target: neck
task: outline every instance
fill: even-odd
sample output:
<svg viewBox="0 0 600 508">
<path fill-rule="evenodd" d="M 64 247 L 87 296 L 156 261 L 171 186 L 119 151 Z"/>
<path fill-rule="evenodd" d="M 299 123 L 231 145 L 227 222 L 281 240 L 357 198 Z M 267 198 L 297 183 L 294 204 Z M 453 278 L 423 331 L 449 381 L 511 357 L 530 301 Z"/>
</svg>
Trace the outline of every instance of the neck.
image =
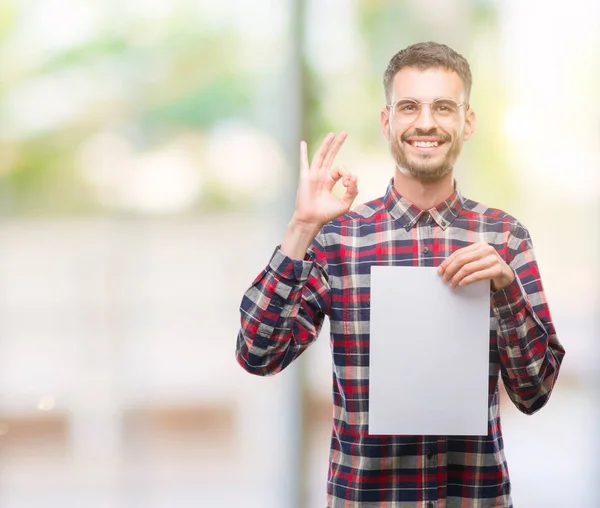
<svg viewBox="0 0 600 508">
<path fill-rule="evenodd" d="M 427 210 L 434 207 L 443 201 L 454 192 L 454 185 L 453 170 L 439 180 L 433 181 L 424 181 L 416 178 L 409 174 L 403 173 L 396 168 L 394 180 L 394 187 L 403 197 L 422 210 Z"/>
</svg>

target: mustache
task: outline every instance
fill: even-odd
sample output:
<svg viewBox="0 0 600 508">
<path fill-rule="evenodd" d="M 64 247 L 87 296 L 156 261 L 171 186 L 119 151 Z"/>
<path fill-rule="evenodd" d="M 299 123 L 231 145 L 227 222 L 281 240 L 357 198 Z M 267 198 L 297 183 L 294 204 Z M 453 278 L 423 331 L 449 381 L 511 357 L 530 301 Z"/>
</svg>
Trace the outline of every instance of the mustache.
<svg viewBox="0 0 600 508">
<path fill-rule="evenodd" d="M 446 133 L 441 132 L 434 128 L 426 131 L 418 128 L 408 132 L 404 133 L 401 137 L 402 142 L 407 142 L 408 138 L 415 136 L 416 137 L 424 137 L 429 136 L 439 138 L 445 142 L 449 142 L 451 140 L 451 136 Z"/>
</svg>

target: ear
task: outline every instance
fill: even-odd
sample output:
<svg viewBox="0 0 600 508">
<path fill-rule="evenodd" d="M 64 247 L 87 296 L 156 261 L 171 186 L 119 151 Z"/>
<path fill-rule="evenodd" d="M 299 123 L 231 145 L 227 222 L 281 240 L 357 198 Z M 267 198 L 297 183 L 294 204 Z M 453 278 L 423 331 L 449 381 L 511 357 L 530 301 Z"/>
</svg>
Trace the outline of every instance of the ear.
<svg viewBox="0 0 600 508">
<path fill-rule="evenodd" d="M 385 106 L 381 111 L 380 115 L 380 119 L 381 129 L 383 134 L 385 138 L 389 141 L 391 133 L 391 126 L 390 122 L 389 109 Z"/>
<path fill-rule="evenodd" d="M 467 140 L 471 138 L 475 131 L 476 123 L 476 115 L 473 109 L 469 108 L 466 114 L 465 120 L 464 139 Z"/>
</svg>

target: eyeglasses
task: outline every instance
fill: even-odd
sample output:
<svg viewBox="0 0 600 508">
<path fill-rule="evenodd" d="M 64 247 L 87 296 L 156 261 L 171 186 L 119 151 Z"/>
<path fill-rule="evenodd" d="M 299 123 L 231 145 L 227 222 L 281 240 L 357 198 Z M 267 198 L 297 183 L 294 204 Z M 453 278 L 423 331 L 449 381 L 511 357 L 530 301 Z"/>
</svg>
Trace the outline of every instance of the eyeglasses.
<svg viewBox="0 0 600 508">
<path fill-rule="evenodd" d="M 405 124 L 410 124 L 417 120 L 421 112 L 422 105 L 426 104 L 430 105 L 431 113 L 433 118 L 437 123 L 446 125 L 454 123 L 458 119 L 460 108 L 465 106 L 468 110 L 468 105 L 464 103 L 458 103 L 452 99 L 440 98 L 430 102 L 420 102 L 413 99 L 401 99 L 391 104 L 387 105 L 395 119 L 399 122 Z"/>
</svg>

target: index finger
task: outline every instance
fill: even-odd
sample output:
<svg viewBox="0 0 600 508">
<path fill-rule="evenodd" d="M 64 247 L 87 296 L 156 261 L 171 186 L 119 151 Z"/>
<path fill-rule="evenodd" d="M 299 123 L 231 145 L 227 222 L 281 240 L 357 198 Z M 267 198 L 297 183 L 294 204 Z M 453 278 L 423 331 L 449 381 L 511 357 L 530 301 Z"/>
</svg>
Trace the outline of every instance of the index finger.
<svg viewBox="0 0 600 508">
<path fill-rule="evenodd" d="M 450 264 L 455 260 L 458 255 L 478 249 L 478 244 L 476 243 L 456 250 L 449 256 L 439 265 L 437 270 L 438 274 L 443 274 Z"/>
</svg>

